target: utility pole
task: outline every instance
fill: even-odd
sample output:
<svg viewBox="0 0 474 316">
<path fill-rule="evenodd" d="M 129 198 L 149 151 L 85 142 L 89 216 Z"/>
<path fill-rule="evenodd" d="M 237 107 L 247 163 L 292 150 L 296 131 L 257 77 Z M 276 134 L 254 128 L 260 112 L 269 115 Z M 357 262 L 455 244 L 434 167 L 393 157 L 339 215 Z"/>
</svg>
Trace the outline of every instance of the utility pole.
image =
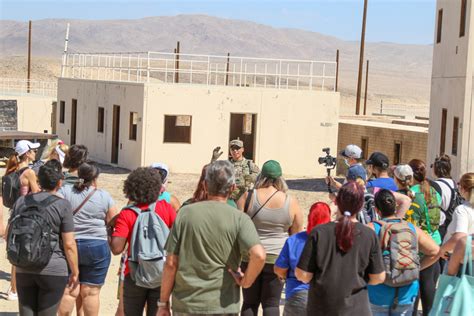
<svg viewBox="0 0 474 316">
<path fill-rule="evenodd" d="M 366 76 L 365 89 L 364 104 L 364 108 L 363 115 L 366 115 L 367 105 L 367 96 L 368 84 L 369 66 L 369 60 L 367 60 L 366 71 Z"/>
<path fill-rule="evenodd" d="M 175 83 L 179 83 L 179 61 L 180 47 L 180 43 L 178 40 L 177 44 L 177 48 L 175 50 Z"/>
<path fill-rule="evenodd" d="M 65 73 L 65 69 L 67 62 L 67 53 L 68 47 L 69 31 L 70 25 L 71 24 L 67 23 L 66 34 L 65 38 L 64 51 L 62 61 L 61 73 L 61 77 L 64 77 Z"/>
<path fill-rule="evenodd" d="M 359 66 L 358 77 L 358 81 L 356 97 L 356 115 L 360 115 L 360 102 L 361 92 L 362 78 L 363 64 L 364 56 L 365 36 L 366 24 L 367 8 L 368 0 L 364 0 L 364 7 L 363 16 L 362 29 L 361 36 L 360 51 Z"/>
<path fill-rule="evenodd" d="M 29 27 L 28 44 L 28 54 L 27 77 L 27 93 L 30 93 L 30 87 L 31 69 L 31 44 L 32 26 L 32 22 L 30 19 L 29 23 Z"/>
<path fill-rule="evenodd" d="M 225 84 L 227 87 L 228 83 L 229 72 L 230 64 L 230 53 L 228 53 L 227 56 L 226 71 Z"/>
<path fill-rule="evenodd" d="M 336 54 L 336 71 L 335 88 L 336 93 L 338 90 L 339 73 L 339 49 L 337 49 Z"/>
</svg>

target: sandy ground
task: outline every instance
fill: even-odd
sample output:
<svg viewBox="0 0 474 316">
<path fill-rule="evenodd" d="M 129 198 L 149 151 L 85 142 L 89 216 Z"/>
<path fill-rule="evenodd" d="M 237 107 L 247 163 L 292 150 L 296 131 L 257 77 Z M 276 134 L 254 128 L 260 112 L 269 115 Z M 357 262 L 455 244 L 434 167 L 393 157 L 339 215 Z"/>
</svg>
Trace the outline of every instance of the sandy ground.
<svg viewBox="0 0 474 316">
<path fill-rule="evenodd" d="M 306 215 L 313 202 L 320 201 L 328 201 L 325 184 L 320 180 L 314 179 L 294 179 L 288 176 L 288 183 L 290 187 L 290 194 L 297 198 Z M 112 260 L 107 277 L 106 282 L 101 291 L 101 298 L 100 315 L 114 315 L 117 305 L 117 286 L 118 280 L 117 273 L 119 266 L 119 256 L 115 256 Z M 125 170 L 103 166 L 99 182 L 99 186 L 109 192 L 119 207 L 126 205 L 126 200 L 123 194 L 123 182 L 129 173 Z M 0 242 L 0 315 L 17 315 L 18 307 L 18 303 L 5 300 L 6 292 L 9 286 L 10 278 L 10 265 L 6 257 L 5 246 L 5 242 Z M 188 199 L 192 195 L 200 175 L 190 174 L 171 174 L 168 186 L 168 190 L 174 194 L 182 201 Z M 5 224 L 8 219 L 8 210 L 3 210 L 3 220 Z M 0 168 L 0 174 L 3 174 L 4 170 Z"/>
</svg>

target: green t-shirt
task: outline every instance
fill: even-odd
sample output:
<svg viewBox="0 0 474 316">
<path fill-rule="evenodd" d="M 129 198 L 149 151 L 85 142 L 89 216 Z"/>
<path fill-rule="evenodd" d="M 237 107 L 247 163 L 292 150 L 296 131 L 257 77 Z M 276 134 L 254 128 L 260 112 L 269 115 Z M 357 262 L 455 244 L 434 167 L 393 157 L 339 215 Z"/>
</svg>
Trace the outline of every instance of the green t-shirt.
<svg viewBox="0 0 474 316">
<path fill-rule="evenodd" d="M 237 270 L 240 264 L 242 253 L 247 253 L 249 249 L 260 242 L 255 226 L 248 216 L 242 212 L 224 203 L 213 201 L 202 201 L 181 208 L 175 221 L 167 241 L 166 247 L 167 253 L 179 256 L 179 264 L 173 291 L 172 307 L 174 312 L 205 314 L 221 314 L 240 313 L 240 289 L 227 269 Z"/>
</svg>

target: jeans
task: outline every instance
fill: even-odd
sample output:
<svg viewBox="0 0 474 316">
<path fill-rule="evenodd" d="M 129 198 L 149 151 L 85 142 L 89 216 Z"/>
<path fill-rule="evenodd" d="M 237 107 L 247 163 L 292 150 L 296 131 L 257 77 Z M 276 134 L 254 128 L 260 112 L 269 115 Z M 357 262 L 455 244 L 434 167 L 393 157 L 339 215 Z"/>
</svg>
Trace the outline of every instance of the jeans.
<svg viewBox="0 0 474 316">
<path fill-rule="evenodd" d="M 68 279 L 68 276 L 56 276 L 20 273 L 16 274 L 18 296 L 19 300 L 19 311 L 21 316 L 55 316 L 59 307 Z"/>
<path fill-rule="evenodd" d="M 79 280 L 81 284 L 84 284 L 96 286 L 101 286 L 104 284 L 110 263 L 111 259 L 111 255 L 109 246 L 107 240 L 91 239 L 76 239 L 77 244 L 79 265 Z"/>
<path fill-rule="evenodd" d="M 394 309 L 391 308 L 391 306 L 382 306 L 371 304 L 370 305 L 372 313 L 373 316 L 411 316 L 413 312 L 413 304 L 403 305 L 399 305 Z"/>
<path fill-rule="evenodd" d="M 273 270 L 274 264 L 270 264 L 266 263 L 262 271 L 258 276 L 250 288 L 242 290 L 243 294 L 243 303 L 241 311 L 241 316 L 258 316 L 258 309 L 261 303 L 263 310 L 263 316 L 280 316 L 279 306 L 283 285 Z M 246 271 L 248 263 L 243 262 L 241 267 L 243 272 Z"/>
<path fill-rule="evenodd" d="M 143 311 L 146 303 L 146 316 L 155 316 L 157 309 L 157 303 L 160 298 L 160 287 L 153 289 L 149 289 L 137 286 L 133 280 L 131 279 L 130 275 L 126 275 L 124 279 L 123 297 L 124 311 L 124 315 L 129 316 L 143 315 Z"/>
<path fill-rule="evenodd" d="M 423 316 L 428 316 L 434 302 L 435 295 L 437 282 L 440 274 L 440 266 L 438 262 L 436 263 L 420 272 L 419 282 L 420 284 L 420 294 L 415 302 L 414 309 L 417 310 L 419 301 L 421 300 L 423 313 Z"/>
<path fill-rule="evenodd" d="M 295 293 L 289 298 L 287 298 L 285 304 L 283 314 L 283 316 L 295 316 L 306 315 L 307 313 L 308 291 L 306 290 L 302 290 Z"/>
</svg>

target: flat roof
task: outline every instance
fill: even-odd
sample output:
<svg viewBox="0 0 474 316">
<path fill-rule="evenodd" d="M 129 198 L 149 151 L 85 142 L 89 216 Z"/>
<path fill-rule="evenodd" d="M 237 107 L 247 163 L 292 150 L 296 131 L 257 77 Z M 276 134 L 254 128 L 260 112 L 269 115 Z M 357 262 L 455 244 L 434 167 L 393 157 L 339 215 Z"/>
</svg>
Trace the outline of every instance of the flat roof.
<svg viewBox="0 0 474 316">
<path fill-rule="evenodd" d="M 0 131 L 0 140 L 22 139 L 53 139 L 59 137 L 55 134 L 39 133 L 35 132 L 19 131 Z"/>
<path fill-rule="evenodd" d="M 339 123 L 355 125 L 381 128 L 397 130 L 402 130 L 416 132 L 420 132 L 427 133 L 428 131 L 428 127 L 419 126 L 415 126 L 400 124 L 396 124 L 389 122 L 371 121 L 367 120 L 351 119 L 341 119 L 340 118 Z"/>
</svg>

